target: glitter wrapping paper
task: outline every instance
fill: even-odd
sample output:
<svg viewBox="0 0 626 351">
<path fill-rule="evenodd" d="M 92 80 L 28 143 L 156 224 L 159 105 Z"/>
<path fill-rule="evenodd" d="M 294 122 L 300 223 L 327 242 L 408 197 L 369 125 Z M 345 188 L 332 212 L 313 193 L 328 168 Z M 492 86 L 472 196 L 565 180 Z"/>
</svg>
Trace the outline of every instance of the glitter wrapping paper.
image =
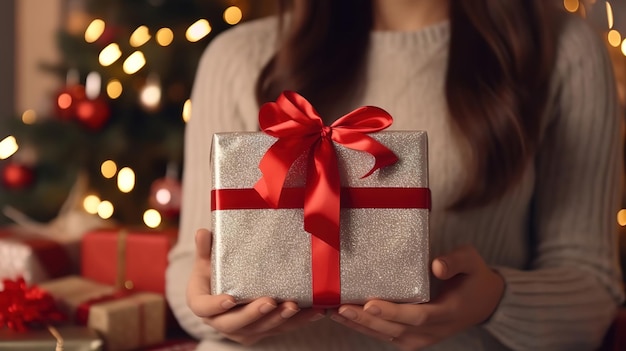
<svg viewBox="0 0 626 351">
<path fill-rule="evenodd" d="M 303 228 L 303 208 L 293 209 L 264 209 L 212 210 L 212 229 L 214 234 L 212 256 L 212 294 L 226 293 L 234 296 L 238 302 L 244 303 L 261 296 L 272 296 L 280 301 L 287 300 L 295 301 L 302 307 L 310 307 L 313 301 L 310 235 Z M 342 208 L 340 216 L 340 257 L 341 303 L 364 304 L 368 299 L 376 298 L 397 302 L 417 303 L 429 301 L 429 209 L 353 208 Z M 359 188 L 428 188 L 427 135 L 422 131 L 408 132 L 388 131 L 368 134 L 392 150 L 400 159 L 396 164 L 379 170 L 368 177 L 361 178 L 373 166 L 373 158 L 367 153 L 351 150 L 335 143 L 342 187 Z M 214 135 L 212 147 L 213 189 L 251 189 L 261 176 L 258 165 L 265 152 L 277 139 L 260 132 L 220 133 Z M 293 164 L 283 188 L 296 188 L 304 186 L 307 158 L 303 155 Z"/>
<path fill-rule="evenodd" d="M 148 292 L 134 293 L 117 291 L 114 287 L 99 283 L 77 276 L 70 276 L 47 282 L 39 285 L 50 293 L 57 301 L 58 306 L 77 324 L 82 323 L 79 319 L 85 318 L 86 326 L 98 332 L 105 342 L 107 351 L 124 351 L 155 344 L 162 342 L 165 337 L 166 306 L 163 295 Z M 88 311 L 78 318 L 78 310 Z"/>
</svg>

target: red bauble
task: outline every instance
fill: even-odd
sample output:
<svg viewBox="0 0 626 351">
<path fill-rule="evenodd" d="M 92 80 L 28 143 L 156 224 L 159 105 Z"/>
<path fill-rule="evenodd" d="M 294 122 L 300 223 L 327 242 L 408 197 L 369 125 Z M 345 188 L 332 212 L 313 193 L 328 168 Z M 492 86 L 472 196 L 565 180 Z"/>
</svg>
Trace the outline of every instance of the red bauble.
<svg viewBox="0 0 626 351">
<path fill-rule="evenodd" d="M 60 91 L 56 96 L 55 107 L 56 115 L 59 119 L 64 120 L 70 120 L 76 117 L 76 109 L 79 103 L 86 99 L 85 87 L 81 85 L 77 84 L 67 86 Z"/>
<path fill-rule="evenodd" d="M 34 171 L 27 166 L 21 164 L 15 163 L 9 163 L 3 167 L 2 171 L 1 176 L 2 183 L 6 188 L 16 190 L 23 189 L 28 187 L 32 184 L 35 179 Z"/>
<path fill-rule="evenodd" d="M 180 212 L 182 193 L 182 187 L 179 181 L 173 178 L 165 177 L 156 180 L 152 183 L 149 201 L 150 205 L 164 216 L 170 218 L 178 216 Z"/>
<path fill-rule="evenodd" d="M 109 105 L 103 98 L 98 98 L 93 100 L 86 99 L 79 102 L 76 107 L 76 117 L 79 122 L 90 129 L 95 130 L 101 129 L 109 119 L 111 113 Z"/>
</svg>

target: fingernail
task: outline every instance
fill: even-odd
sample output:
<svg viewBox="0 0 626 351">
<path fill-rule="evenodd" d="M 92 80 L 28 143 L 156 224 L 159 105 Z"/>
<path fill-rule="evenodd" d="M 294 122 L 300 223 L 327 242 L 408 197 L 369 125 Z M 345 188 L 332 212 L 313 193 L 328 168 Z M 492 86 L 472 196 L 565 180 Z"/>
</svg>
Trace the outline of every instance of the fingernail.
<svg viewBox="0 0 626 351">
<path fill-rule="evenodd" d="M 296 314 L 299 310 L 288 308 L 284 310 L 283 310 L 280 315 L 282 318 L 287 319 L 291 317 Z"/>
<path fill-rule="evenodd" d="M 381 310 L 378 306 L 368 306 L 363 310 L 368 313 L 374 316 L 378 316 L 380 315 L 382 311 Z"/>
<path fill-rule="evenodd" d="M 270 312 L 276 308 L 276 305 L 274 305 L 269 303 L 265 303 L 259 307 L 259 312 L 263 314 L 266 314 Z"/>
<path fill-rule="evenodd" d="M 227 310 L 232 308 L 233 307 L 237 304 L 230 300 L 225 300 L 221 303 L 221 307 Z"/>
<path fill-rule="evenodd" d="M 346 309 L 339 310 L 339 314 L 340 314 L 346 318 L 352 320 L 356 319 L 357 317 L 357 313 L 351 309 L 345 308 Z"/>
<path fill-rule="evenodd" d="M 310 319 L 311 322 L 317 321 L 323 318 L 324 318 L 324 314 L 319 313 L 317 314 L 316 314 L 312 317 Z"/>
</svg>

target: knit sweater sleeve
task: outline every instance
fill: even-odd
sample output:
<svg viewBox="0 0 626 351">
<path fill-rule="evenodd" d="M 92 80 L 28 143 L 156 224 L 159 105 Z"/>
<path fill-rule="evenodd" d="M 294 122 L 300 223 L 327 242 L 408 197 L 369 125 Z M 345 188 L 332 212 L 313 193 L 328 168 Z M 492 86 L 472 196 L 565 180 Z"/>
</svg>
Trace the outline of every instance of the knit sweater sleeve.
<svg viewBox="0 0 626 351">
<path fill-rule="evenodd" d="M 199 62 L 191 98 L 192 104 L 191 118 L 186 126 L 185 135 L 183 182 L 183 189 L 178 241 L 169 254 L 169 263 L 166 273 L 166 294 L 167 300 L 176 318 L 183 329 L 198 339 L 218 338 L 218 335 L 188 308 L 186 298 L 186 290 L 195 257 L 195 247 L 194 238 L 196 230 L 200 228 L 210 228 L 211 224 L 210 202 L 211 180 L 210 154 L 212 135 L 217 132 L 256 130 L 256 115 L 242 111 L 247 105 L 256 104 L 253 97 L 253 83 L 261 65 L 262 57 L 271 50 L 264 46 L 271 36 L 262 33 L 271 33 L 274 28 L 268 20 L 264 19 L 239 25 L 219 35 L 211 41 Z"/>
<path fill-rule="evenodd" d="M 621 115 L 618 107 L 611 65 L 606 50 L 593 30 L 580 20 L 568 20 L 560 40 L 551 107 L 540 146 L 535 159 L 535 194 L 530 229 L 534 240 L 533 257 L 528 270 L 495 267 L 505 279 L 506 288 L 499 307 L 484 327 L 505 345 L 516 350 L 594 350 L 600 343 L 616 312 L 616 307 L 624 300 L 617 254 L 617 228 L 616 217 L 621 194 L 621 173 L 623 168 Z"/>
</svg>

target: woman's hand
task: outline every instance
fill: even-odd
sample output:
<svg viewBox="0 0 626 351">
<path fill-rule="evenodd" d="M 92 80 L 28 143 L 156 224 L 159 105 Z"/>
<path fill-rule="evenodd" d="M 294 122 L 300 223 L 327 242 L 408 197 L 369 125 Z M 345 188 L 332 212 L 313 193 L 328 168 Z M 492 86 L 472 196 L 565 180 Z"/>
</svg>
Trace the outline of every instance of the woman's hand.
<svg viewBox="0 0 626 351">
<path fill-rule="evenodd" d="M 211 269 L 211 247 L 212 235 L 207 229 L 199 229 L 196 234 L 196 259 L 187 290 L 187 301 L 190 309 L 223 336 L 236 342 L 246 345 L 251 345 L 266 337 L 274 335 L 300 327 L 324 316 L 324 310 L 310 309 L 300 310 L 294 302 L 278 303 L 270 297 L 262 297 L 244 305 L 236 305 L 234 298 L 229 295 L 211 295 L 210 291 Z"/>
<path fill-rule="evenodd" d="M 432 264 L 432 270 L 435 277 L 444 281 L 440 294 L 432 302 L 421 304 L 398 304 L 377 300 L 368 301 L 364 306 L 343 305 L 330 317 L 334 320 L 373 337 L 391 342 L 402 350 L 417 350 L 436 343 L 468 328 L 486 321 L 497 307 L 504 292 L 504 280 L 500 275 L 487 266 L 477 251 L 472 246 L 464 246 L 446 255 L 436 258 Z"/>
</svg>

